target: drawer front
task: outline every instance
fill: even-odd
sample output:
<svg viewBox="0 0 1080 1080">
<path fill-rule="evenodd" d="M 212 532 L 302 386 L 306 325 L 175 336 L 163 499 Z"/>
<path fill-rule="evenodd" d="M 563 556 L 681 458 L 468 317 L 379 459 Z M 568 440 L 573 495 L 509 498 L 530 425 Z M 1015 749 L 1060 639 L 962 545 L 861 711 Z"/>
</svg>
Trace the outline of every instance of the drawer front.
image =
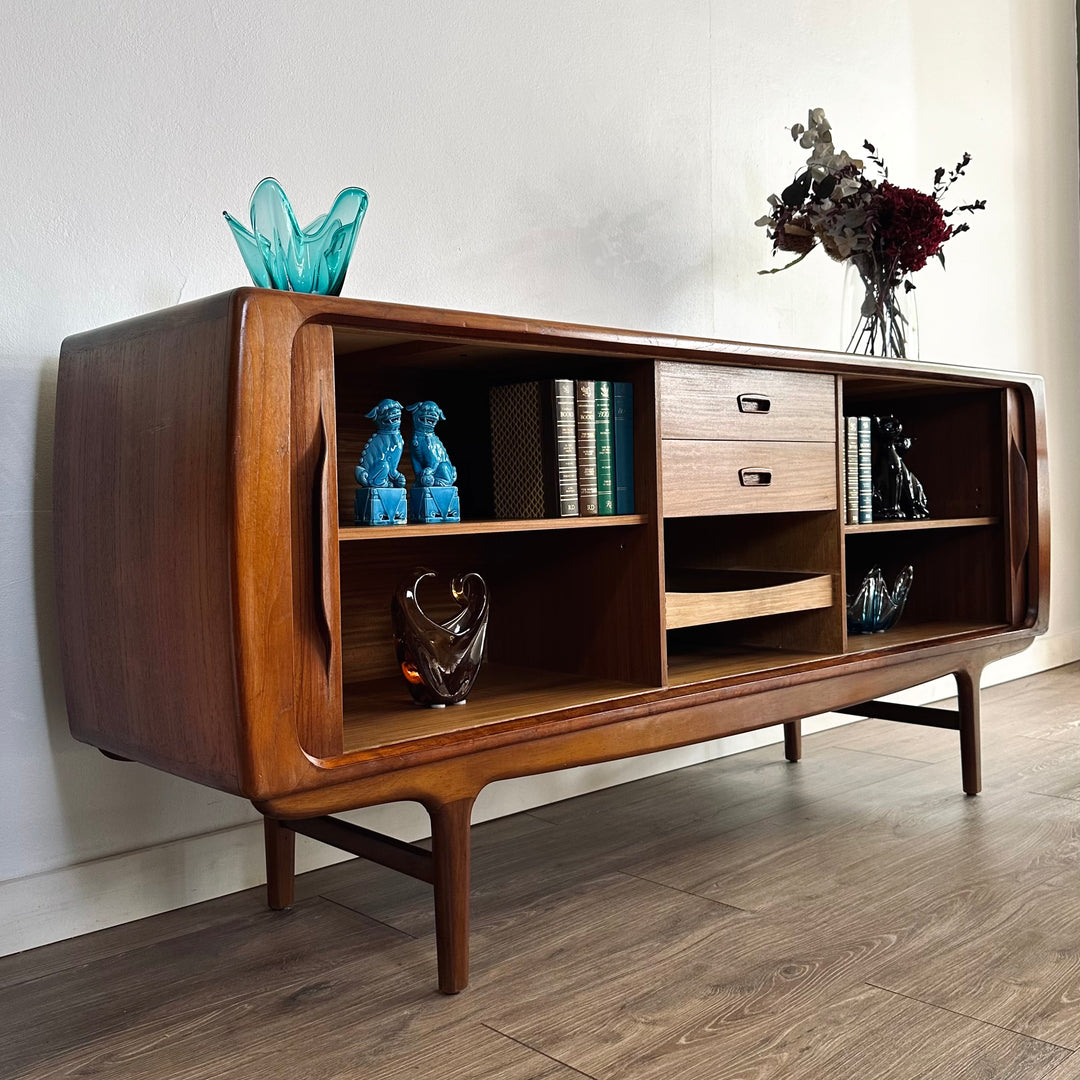
<svg viewBox="0 0 1080 1080">
<path fill-rule="evenodd" d="M 780 441 L 833 442 L 836 437 L 835 376 L 824 374 L 662 362 L 660 366 L 661 434 L 664 439 L 739 439 Z"/>
<path fill-rule="evenodd" d="M 696 516 L 833 509 L 837 508 L 836 449 L 833 443 L 815 443 L 683 440 L 662 440 L 663 516 Z"/>
</svg>

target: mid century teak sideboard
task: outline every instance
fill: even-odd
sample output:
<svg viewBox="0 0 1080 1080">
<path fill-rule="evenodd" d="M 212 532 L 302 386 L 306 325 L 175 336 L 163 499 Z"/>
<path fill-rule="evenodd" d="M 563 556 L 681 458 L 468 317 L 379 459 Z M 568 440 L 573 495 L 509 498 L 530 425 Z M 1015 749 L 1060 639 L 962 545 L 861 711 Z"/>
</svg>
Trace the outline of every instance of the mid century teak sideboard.
<svg viewBox="0 0 1080 1080">
<path fill-rule="evenodd" d="M 290 905 L 295 832 L 303 832 L 433 884 L 440 989 L 456 993 L 468 980 L 470 809 L 488 782 L 655 751 L 783 723 L 787 758 L 800 757 L 800 718 L 831 710 L 957 729 L 964 792 L 979 792 L 979 677 L 986 663 L 1023 649 L 1047 626 L 1049 532 L 1042 380 L 1035 375 L 894 361 L 244 288 L 67 338 L 61 351 L 56 408 L 55 545 L 62 662 L 72 734 L 109 755 L 138 761 L 251 800 L 265 817 L 270 906 Z M 623 516 L 494 520 L 487 390 L 499 382 L 556 377 L 629 381 L 633 387 L 635 513 Z M 437 710 L 413 706 L 395 664 L 389 614 L 391 590 L 414 566 L 481 573 L 491 589 L 488 659 L 466 705 Z M 361 528 L 353 524 L 354 467 L 371 427 L 364 414 L 383 398 L 438 401 L 447 417 L 438 430 L 460 471 L 461 523 Z M 926 487 L 930 519 L 845 525 L 840 439 L 843 415 L 896 412 L 916 441 L 905 458 Z M 844 596 L 873 565 L 914 567 L 914 582 L 902 620 L 884 634 L 848 634 Z M 432 850 L 386 838 L 331 815 L 395 800 L 418 800 L 432 817 Z M 958 712 L 881 703 L 876 698 L 951 673 L 958 686 Z M 735 589 L 715 584 L 733 569 L 742 575 Z"/>
</svg>

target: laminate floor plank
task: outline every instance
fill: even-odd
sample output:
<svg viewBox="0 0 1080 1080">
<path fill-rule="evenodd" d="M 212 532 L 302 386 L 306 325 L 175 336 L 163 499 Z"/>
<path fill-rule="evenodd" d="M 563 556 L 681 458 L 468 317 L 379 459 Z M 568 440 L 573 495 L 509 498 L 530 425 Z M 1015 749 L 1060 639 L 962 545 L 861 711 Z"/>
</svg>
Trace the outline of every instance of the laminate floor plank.
<svg viewBox="0 0 1080 1080">
<path fill-rule="evenodd" d="M 1080 888 L 1076 870 L 999 897 L 995 906 L 982 905 L 981 920 L 958 903 L 948 913 L 939 901 L 940 918 L 931 933 L 905 943 L 871 977 L 872 984 L 1074 1050 L 1080 1049 Z"/>
<path fill-rule="evenodd" d="M 711 934 L 732 915 L 720 906 L 616 874 L 602 881 L 551 893 L 538 908 L 517 912 L 510 933 L 491 927 L 473 937 L 483 962 L 474 964 L 474 988 L 456 997 L 443 997 L 434 990 L 432 949 L 416 941 L 390 951 L 375 944 L 368 956 L 351 953 L 313 978 L 272 977 L 253 982 L 246 995 L 220 995 L 211 1007 L 185 1008 L 189 995 L 181 988 L 176 1016 L 145 1015 L 129 1026 L 50 1058 L 39 1069 L 19 1074 L 20 1080 L 96 1076 L 125 1080 L 167 1076 L 172 1080 L 334 1080 L 339 1077 L 444 1077 L 533 1076 L 564 1080 L 579 1074 L 536 1049 L 517 1050 L 513 1038 L 490 1031 L 484 1018 L 510 995 L 514 1000 L 579 997 L 620 973 L 647 970 L 656 956 L 669 957 Z M 622 949 L 612 950 L 610 937 L 620 925 Z M 601 904 L 608 925 L 598 927 L 597 904 Z"/>
<path fill-rule="evenodd" d="M 73 1049 L 111 1039 L 157 1039 L 160 1029 L 179 1024 L 201 1026 L 222 1010 L 236 1007 L 268 981 L 302 995 L 319 986 L 335 965 L 361 956 L 374 973 L 393 965 L 394 949 L 417 946 L 402 934 L 324 900 L 315 899 L 286 913 L 263 913 L 178 936 L 11 987 L 0 992 L 0 1013 L 6 1029 L 0 1043 L 0 1076 L 55 1076 L 54 1059 Z"/>
<path fill-rule="evenodd" d="M 736 916 L 683 951 L 658 955 L 646 974 L 632 970 L 542 1000 L 507 998 L 489 1024 L 595 1078 L 763 1078 L 774 1077 L 889 1077 L 893 1080 L 964 1076 L 1037 1077 L 1065 1060 L 1069 1050 L 867 985 L 864 975 L 896 946 L 892 933 L 852 935 L 819 910 L 814 916 L 782 919 L 748 914 Z"/>
<path fill-rule="evenodd" d="M 661 831 L 682 826 L 692 815 L 720 816 L 743 803 L 754 802 L 761 818 L 783 807 L 768 801 L 774 795 L 789 804 L 811 802 L 885 778 L 896 777 L 918 766 L 920 762 L 886 761 L 850 750 L 827 748 L 795 764 L 785 761 L 782 748 L 774 744 L 672 772 L 537 808 L 528 812 L 545 821 L 581 829 L 582 825 L 629 827 L 637 831 Z"/>
<path fill-rule="evenodd" d="M 259 914 L 266 909 L 264 888 L 258 887 L 79 936 L 21 952 L 0 957 L 0 989 L 89 963 L 161 941 L 212 927 L 239 917 Z"/>
<path fill-rule="evenodd" d="M 1006 804 L 995 805 L 952 795 L 949 802 L 921 806 L 917 789 L 909 801 L 882 808 L 865 801 L 826 800 L 796 814 L 778 816 L 735 831 L 684 837 L 682 842 L 644 846 L 632 869 L 639 876 L 746 910 L 756 911 L 835 901 L 837 896 L 857 896 L 866 907 L 899 895 L 913 899 L 952 889 L 976 878 L 1045 879 L 1076 867 L 1078 816 L 1073 803 L 1020 792 Z"/>
<path fill-rule="evenodd" d="M 100 1077 L 110 1080 L 254 1080 L 433 1080 L 574 1080 L 583 1074 L 488 1027 L 454 1003 L 448 1006 L 432 993 L 416 992 L 423 975 L 416 964 L 400 969 L 388 984 L 386 995 L 360 992 L 371 972 L 351 964 L 317 995 L 286 994 L 281 988 L 255 994 L 202 1017 L 198 1024 L 172 1023 L 150 1032 L 125 1033 L 49 1063 L 47 1070 L 26 1075 L 25 1080 Z M 402 985 L 407 976 L 414 983 L 411 993 Z"/>
<path fill-rule="evenodd" d="M 473 827 L 471 908 L 474 928 L 486 919 L 506 920 L 515 910 L 566 885 L 581 885 L 608 875 L 616 860 L 569 843 L 566 831 L 524 813 Z M 431 937 L 435 931 L 430 886 L 358 859 L 352 866 L 356 873 L 349 880 L 342 874 L 336 878 L 335 887 L 321 891 L 325 897 L 420 939 Z"/>
<path fill-rule="evenodd" d="M 824 746 L 904 758 L 924 763 L 953 762 L 958 760 L 958 732 L 875 719 L 864 719 L 804 737 L 804 762 L 811 751 L 816 755 Z M 952 707 L 956 702 L 937 702 L 934 707 Z"/>
<path fill-rule="evenodd" d="M 1080 663 L 1075 663 L 982 690 L 981 701 L 983 727 L 1013 726 L 1018 710 L 1024 714 L 1023 734 L 1029 738 L 1044 738 L 1073 742 L 1080 740 Z M 866 720 L 809 736 L 817 746 L 834 746 L 907 757 L 928 762 L 954 761 L 958 752 L 958 735 L 954 732 L 880 720 Z M 956 709 L 956 698 L 950 697 L 933 703 L 936 708 Z"/>
<path fill-rule="evenodd" d="M 1074 1051 L 1071 1056 L 1046 1077 L 1045 1080 L 1080 1080 L 1080 1051 Z"/>
</svg>

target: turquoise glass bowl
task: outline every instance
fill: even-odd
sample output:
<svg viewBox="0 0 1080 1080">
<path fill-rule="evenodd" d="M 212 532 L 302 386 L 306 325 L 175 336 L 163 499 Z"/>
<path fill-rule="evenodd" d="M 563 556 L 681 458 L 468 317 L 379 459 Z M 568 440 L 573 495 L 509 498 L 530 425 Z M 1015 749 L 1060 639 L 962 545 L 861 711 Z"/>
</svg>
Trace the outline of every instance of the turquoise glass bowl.
<svg viewBox="0 0 1080 1080">
<path fill-rule="evenodd" d="M 338 194 L 329 212 L 319 217 L 303 230 L 299 227 L 291 205 L 279 183 L 274 178 L 265 178 L 255 188 L 250 201 L 250 230 L 228 213 L 224 214 L 255 284 L 259 287 L 336 296 L 340 294 L 357 235 L 368 204 L 368 193 L 357 187 L 346 188 Z"/>
</svg>

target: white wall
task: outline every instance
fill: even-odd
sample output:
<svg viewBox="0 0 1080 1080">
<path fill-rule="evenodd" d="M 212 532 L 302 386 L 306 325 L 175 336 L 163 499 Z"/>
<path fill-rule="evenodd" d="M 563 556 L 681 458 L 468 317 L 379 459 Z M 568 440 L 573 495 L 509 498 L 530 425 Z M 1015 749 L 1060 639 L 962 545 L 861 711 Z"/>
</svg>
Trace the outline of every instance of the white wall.
<svg viewBox="0 0 1080 1080">
<path fill-rule="evenodd" d="M 261 877 L 260 834 L 247 804 L 136 765 L 114 764 L 68 737 L 57 663 L 50 546 L 52 422 L 57 350 L 64 335 L 244 283 L 246 273 L 219 211 L 244 212 L 252 186 L 265 174 L 278 176 L 304 219 L 316 216 L 347 183 L 367 187 L 372 200 L 344 290 L 345 295 L 814 347 L 838 348 L 842 269 L 817 256 L 784 276 L 758 277 L 769 261 L 766 238 L 752 223 L 799 162 L 785 129 L 811 106 L 825 106 L 839 144 L 855 151 L 865 136 L 886 152 L 897 181 L 925 187 L 935 165 L 975 156 L 963 196 L 986 196 L 990 208 L 948 248 L 949 273 L 930 267 L 918 277 L 924 358 L 1042 372 L 1048 384 L 1055 575 L 1049 637 L 987 676 L 1008 678 L 1080 656 L 1080 501 L 1073 463 L 1080 459 L 1076 87 L 1073 5 L 1062 0 L 760 0 L 752 5 L 731 0 L 408 0 L 344 4 L 192 0 L 176 8 L 119 0 L 93 5 L 5 0 L 7 78 L 0 102 L 0 186 L 4 200 L 0 289 L 0 775 L 7 827 L 0 832 L 0 952 L 15 950 L 253 883 Z M 701 758 L 712 747 L 494 787 L 481 804 L 480 817 Z M 417 837 L 426 823 L 411 807 L 372 811 L 374 826 Z M 305 847 L 306 865 L 329 855 Z"/>
</svg>

